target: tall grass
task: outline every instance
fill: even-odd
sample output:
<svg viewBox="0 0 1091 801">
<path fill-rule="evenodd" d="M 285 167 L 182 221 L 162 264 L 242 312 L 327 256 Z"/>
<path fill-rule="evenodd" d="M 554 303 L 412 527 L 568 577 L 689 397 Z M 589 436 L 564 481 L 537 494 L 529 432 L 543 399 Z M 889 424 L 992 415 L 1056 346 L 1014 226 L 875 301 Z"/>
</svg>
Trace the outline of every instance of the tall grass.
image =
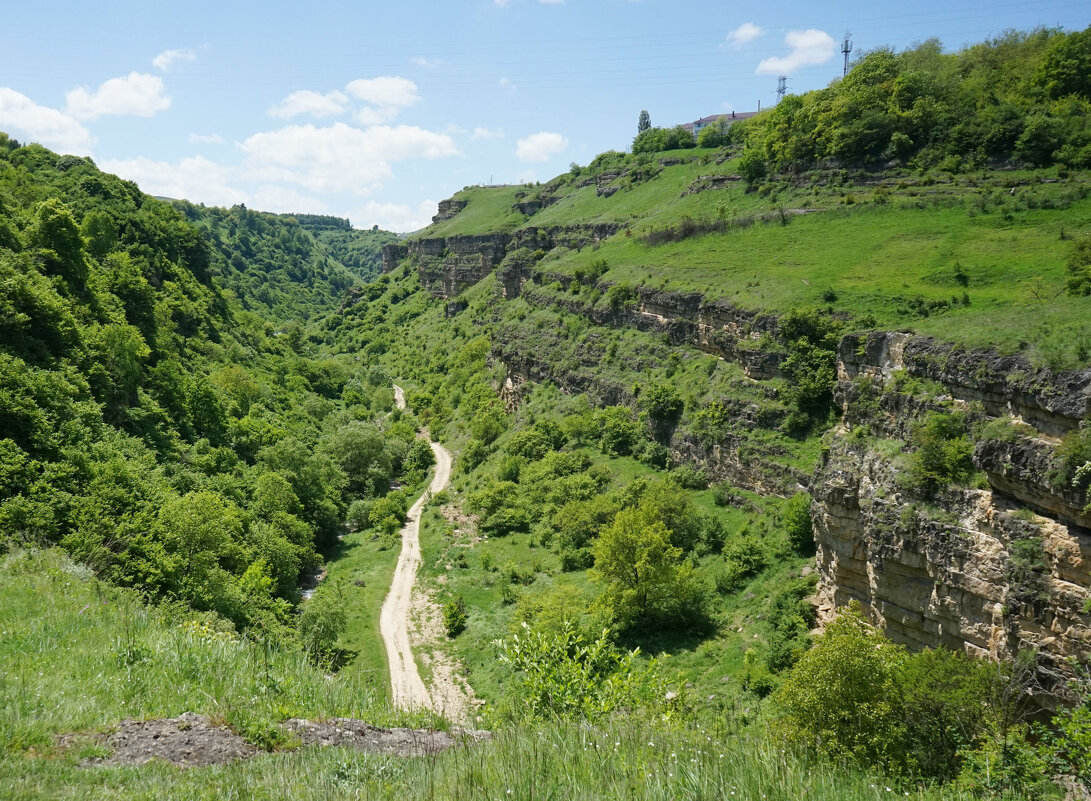
<svg viewBox="0 0 1091 801">
<path fill-rule="evenodd" d="M 202 713 L 227 723 L 261 746 L 278 742 L 276 722 L 293 717 L 319 718 L 342 716 L 361 717 L 380 725 L 419 720 L 395 711 L 358 677 L 329 677 L 310 663 L 302 652 L 244 640 L 200 621 L 173 622 L 143 605 L 133 593 L 105 585 L 57 551 L 15 551 L 0 559 L 0 706 L 0 756 L 49 746 L 56 733 L 106 728 L 124 719 L 175 716 L 187 710 Z"/>
<path fill-rule="evenodd" d="M 942 789 L 897 786 L 881 778 L 808 761 L 780 750 L 761 737 L 732 737 L 725 732 L 693 728 L 660 728 L 621 720 L 598 728 L 563 723 L 534 728 L 515 728 L 498 732 L 493 741 L 426 758 L 408 759 L 355 752 L 340 748 L 308 749 L 264 756 L 226 766 L 180 770 L 159 764 L 136 768 L 80 769 L 70 762 L 34 758 L 0 761 L 0 780 L 21 799 L 183 798 L 188 799 L 258 798 L 327 799 L 449 799 L 459 801 L 563 799 L 567 801 L 640 799 L 670 801 L 677 799 L 744 799 L 776 801 L 875 801 L 879 799 L 960 799 L 969 797 Z"/>
</svg>

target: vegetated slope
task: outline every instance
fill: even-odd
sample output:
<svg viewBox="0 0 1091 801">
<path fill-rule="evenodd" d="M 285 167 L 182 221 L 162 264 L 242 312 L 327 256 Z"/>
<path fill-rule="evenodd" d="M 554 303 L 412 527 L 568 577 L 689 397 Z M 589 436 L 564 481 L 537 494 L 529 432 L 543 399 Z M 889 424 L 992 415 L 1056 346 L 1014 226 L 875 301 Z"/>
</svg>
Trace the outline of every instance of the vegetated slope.
<svg viewBox="0 0 1091 801">
<path fill-rule="evenodd" d="M 152 597 L 177 600 L 246 626 L 258 620 L 275 637 L 291 638 L 300 576 L 321 562 L 318 549 L 335 541 L 351 501 L 380 493 L 400 474 L 415 430 L 411 423 L 380 417 L 393 403 L 387 376 L 353 357 L 325 358 L 302 328 L 309 317 L 327 312 L 359 281 L 295 222 L 247 211 L 182 208 L 206 227 L 205 232 L 172 207 L 142 194 L 135 185 L 98 171 L 88 159 L 57 155 L 35 145 L 24 147 L 4 136 L 0 142 L 0 448 L 0 535 L 3 544 L 59 544 L 110 581 L 138 587 Z"/>
<path fill-rule="evenodd" d="M 268 647 L 239 638 L 214 618 L 182 619 L 143 607 L 130 593 L 107 585 L 59 553 L 17 551 L 0 555 L 0 659 L 6 668 L 0 680 L 0 785 L 13 797 L 29 799 L 220 798 L 224 796 L 313 799 L 492 799 L 512 788 L 512 797 L 548 794 L 578 799 L 629 799 L 637 787 L 640 797 L 665 800 L 697 795 L 766 794 L 771 798 L 874 799 L 877 776 L 814 765 L 725 727 L 646 727 L 618 722 L 593 731 L 562 723 L 498 731 L 495 742 L 419 759 L 358 752 L 350 748 L 295 748 L 278 722 L 289 716 L 322 721 L 348 715 L 378 725 L 423 725 L 434 720 L 392 711 L 367 685 L 313 666 L 301 653 Z M 260 748 L 277 748 L 278 752 L 228 764 L 180 769 L 158 760 L 142 765 L 96 765 L 110 755 L 98 736 L 126 719 L 174 717 L 186 712 L 205 714 L 230 726 Z M 940 799 L 956 796 L 930 789 L 913 798 Z M 602 759 L 615 748 L 632 758 Z"/>
<path fill-rule="evenodd" d="M 871 52 L 828 89 L 787 98 L 774 109 L 728 128 L 722 148 L 701 147 L 667 152 L 607 153 L 540 186 L 466 189 L 452 198 L 466 207 L 411 239 L 406 251 L 429 263 L 441 252 L 450 263 L 471 237 L 492 237 L 501 244 L 492 267 L 508 256 L 509 272 L 570 304 L 601 310 L 609 300 L 591 284 L 699 293 L 707 300 L 725 299 L 746 310 L 774 313 L 798 305 L 816 305 L 859 318 L 860 325 L 907 329 L 975 346 L 1022 352 L 1056 367 L 1088 364 L 1084 295 L 1086 264 L 1078 245 L 1091 229 L 1091 202 L 1088 198 L 1091 105 L 1085 84 L 1065 78 L 1070 49 L 1086 48 L 1087 35 L 1044 31 L 1011 35 L 947 55 L 930 42 L 906 53 Z"/>
<path fill-rule="evenodd" d="M 711 711 L 754 709 L 768 693 L 788 735 L 894 770 L 976 782 L 995 745 L 993 723 L 977 716 L 961 753 L 925 740 L 914 722 L 895 733 L 912 677 L 950 670 L 972 683 L 975 667 L 923 665 L 851 618 L 809 652 L 809 624 L 855 599 L 893 640 L 916 647 L 942 645 L 990 656 L 1007 664 L 970 694 L 1007 683 L 1008 698 L 1058 691 L 1091 634 L 1084 557 L 1091 454 L 1085 426 L 1091 395 L 1091 309 L 1087 295 L 1088 177 L 1079 158 L 1085 94 L 1059 107 L 1066 137 L 1041 165 L 1015 146 L 1000 160 L 930 166 L 931 153 L 959 153 L 953 132 L 938 134 L 912 164 L 885 155 L 882 164 L 825 162 L 812 171 L 749 172 L 745 150 L 699 148 L 663 153 L 607 154 L 542 186 L 469 188 L 443 204 L 436 225 L 385 253 L 387 277 L 328 322 L 336 346 L 377 352 L 414 387 L 409 400 L 431 427 L 462 451 L 451 493 L 429 512 L 422 536 L 424 571 L 452 610 L 450 631 L 478 690 L 501 718 L 555 714 L 592 717 L 637 703 L 656 708 L 655 678 L 634 678 L 612 645 L 667 651 Z M 807 690 L 835 665 L 840 648 L 881 654 L 844 698 L 901 699 L 872 721 L 825 739 L 840 714 Z M 1038 793 L 1002 756 L 1002 784 L 1012 792 Z M 807 548 L 818 546 L 818 605 L 805 599 L 815 579 L 803 575 Z M 862 98 L 882 111 L 899 76 L 889 75 Z M 1015 36 L 983 47 L 1001 61 Z M 1019 668 L 1016 654 L 1030 644 L 1038 664 Z M 1029 755 L 1025 729 L 1013 728 L 1015 752 Z M 596 636 L 605 622 L 616 634 L 605 646 Z M 985 113 L 995 104 L 986 91 L 975 108 Z M 643 700 L 611 694 L 620 683 Z M 566 677 L 585 690 L 565 694 Z M 562 654 L 606 654 L 565 661 Z"/>
</svg>

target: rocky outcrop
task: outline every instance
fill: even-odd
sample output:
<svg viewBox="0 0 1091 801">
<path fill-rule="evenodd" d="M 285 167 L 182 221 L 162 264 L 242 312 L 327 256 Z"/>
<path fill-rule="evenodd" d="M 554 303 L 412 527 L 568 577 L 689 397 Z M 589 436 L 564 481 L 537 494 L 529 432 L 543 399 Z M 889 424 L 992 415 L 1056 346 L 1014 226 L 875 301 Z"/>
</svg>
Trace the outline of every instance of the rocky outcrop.
<svg viewBox="0 0 1091 801">
<path fill-rule="evenodd" d="M 1054 444 L 1032 437 L 1019 437 L 1011 441 L 983 440 L 977 444 L 974 454 L 974 465 L 986 472 L 990 485 L 1004 494 L 1016 499 L 1041 514 L 1056 518 L 1060 521 L 1091 530 L 1091 511 L 1089 507 L 1087 493 L 1056 477 Z"/>
<path fill-rule="evenodd" d="M 389 273 L 395 269 L 401 261 L 408 256 L 408 249 L 406 245 L 399 243 L 393 243 L 382 246 L 382 273 Z"/>
<path fill-rule="evenodd" d="M 811 476 L 777 461 L 778 454 L 746 437 L 746 432 L 754 429 L 740 420 L 739 431 L 728 433 L 714 443 L 705 443 L 692 433 L 676 432 L 670 442 L 671 463 L 691 465 L 703 469 L 711 483 L 726 482 L 735 487 L 768 496 L 786 497 L 807 488 Z"/>
<path fill-rule="evenodd" d="M 1091 535 L 1078 527 L 1028 513 L 1020 504 L 992 490 L 951 490 L 927 503 L 916 500 L 900 486 L 892 461 L 866 446 L 837 442 L 812 482 L 819 582 L 817 594 L 820 620 L 828 620 L 838 608 L 856 600 L 893 639 L 916 648 L 941 645 L 996 659 L 1010 658 L 1028 648 L 1037 654 L 1044 684 L 1056 683 L 1069 671 L 1065 659 L 1091 648 L 1091 615 L 1085 612 L 1091 578 Z"/>
<path fill-rule="evenodd" d="M 510 239 L 507 234 L 490 234 L 417 239 L 407 243 L 407 257 L 415 260 L 422 285 L 434 295 L 445 298 L 453 298 L 495 270 L 504 256 Z"/>
<path fill-rule="evenodd" d="M 542 209 L 547 207 L 558 201 L 559 197 L 548 195 L 542 195 L 525 200 L 517 200 L 513 205 L 513 209 L 527 216 L 532 216 Z"/>
<path fill-rule="evenodd" d="M 988 414 L 1020 417 L 1046 434 L 1057 436 L 1072 430 L 1091 414 L 1091 369 L 1056 373 L 1044 368 L 1036 368 L 1022 355 L 1002 355 L 986 350 L 969 350 L 931 338 L 898 332 L 873 332 L 843 337 L 839 351 L 841 378 L 852 378 L 860 374 L 888 377 L 894 370 L 905 370 L 909 375 L 938 382 L 956 399 L 980 402 Z"/>
<path fill-rule="evenodd" d="M 432 223 L 438 223 L 450 219 L 456 216 L 467 206 L 468 202 L 463 200 L 449 199 L 441 201 L 438 205 L 437 214 L 432 217 Z"/>
<path fill-rule="evenodd" d="M 422 283 L 428 291 L 439 297 L 452 298 L 494 271 L 511 252 L 523 249 L 543 252 L 559 247 L 578 249 L 592 245 L 618 232 L 621 226 L 612 222 L 581 226 L 527 227 L 510 234 L 501 233 L 413 239 L 404 245 L 384 246 L 384 272 L 390 272 L 400 259 L 409 258 L 415 262 Z M 528 271 L 518 272 L 512 284 L 510 297 L 517 296 L 522 286 L 530 277 Z"/>
<path fill-rule="evenodd" d="M 592 306 L 576 297 L 560 297 L 555 294 L 524 287 L 527 300 L 538 305 L 549 305 L 587 318 L 592 324 L 637 330 L 664 335 L 672 345 L 689 345 L 708 353 L 739 363 L 750 378 L 765 380 L 782 375 L 779 368 L 784 355 L 774 342 L 777 331 L 776 317 L 738 307 L 726 299 L 707 300 L 697 292 L 672 292 L 639 286 L 632 288 L 632 300 L 611 305 L 603 300 Z M 557 278 L 567 290 L 571 276 L 561 276 Z M 535 282 L 540 283 L 548 274 L 536 271 Z"/>
</svg>

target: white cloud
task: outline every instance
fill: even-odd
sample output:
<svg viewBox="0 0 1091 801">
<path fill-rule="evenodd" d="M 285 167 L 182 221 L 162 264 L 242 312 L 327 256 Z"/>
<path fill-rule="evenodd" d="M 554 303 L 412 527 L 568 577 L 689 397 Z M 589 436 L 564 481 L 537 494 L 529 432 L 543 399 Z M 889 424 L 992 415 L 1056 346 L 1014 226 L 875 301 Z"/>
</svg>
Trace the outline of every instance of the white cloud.
<svg viewBox="0 0 1091 801">
<path fill-rule="evenodd" d="M 509 4 L 508 3 L 509 0 L 494 0 L 494 4 L 499 7 L 505 7 Z"/>
<path fill-rule="evenodd" d="M 181 49 L 167 50 L 160 53 L 154 58 L 152 62 L 155 67 L 160 70 L 166 72 L 177 62 L 186 61 L 192 61 L 196 59 L 196 53 L 190 48 Z"/>
<path fill-rule="evenodd" d="M 491 129 L 484 127 L 475 127 L 471 136 L 471 141 L 488 140 L 504 137 L 504 132 L 500 129 Z"/>
<path fill-rule="evenodd" d="M 302 194 L 291 188 L 272 185 L 263 185 L 253 192 L 247 204 L 251 209 L 280 213 L 297 213 L 324 214 L 328 212 L 328 206 L 320 199 Z"/>
<path fill-rule="evenodd" d="M 375 78 L 354 80 L 345 87 L 349 95 L 370 105 L 359 109 L 353 117 L 362 125 L 377 125 L 392 121 L 404 109 L 417 103 L 420 99 L 416 84 L 408 79 L 396 76 L 381 76 Z"/>
<path fill-rule="evenodd" d="M 416 84 L 408 79 L 395 76 L 382 76 L 377 78 L 367 79 L 358 79 L 351 82 L 346 86 L 346 91 L 355 98 L 374 105 L 410 106 L 419 101 Z"/>
<path fill-rule="evenodd" d="M 51 148 L 78 155 L 89 155 L 93 139 L 89 131 L 75 119 L 59 110 L 39 105 L 26 96 L 10 88 L 0 87 L 0 128 L 20 140 L 37 142 Z"/>
<path fill-rule="evenodd" d="M 228 206 L 249 201 L 247 194 L 231 185 L 232 171 L 228 168 L 200 156 L 181 159 L 177 162 L 155 161 L 144 157 L 122 160 L 107 160 L 98 165 L 103 170 L 136 182 L 145 193 L 211 205 Z"/>
<path fill-rule="evenodd" d="M 92 119 L 108 115 L 127 115 L 150 117 L 170 106 L 172 100 L 165 95 L 162 79 L 156 76 L 134 72 L 127 76 L 109 79 L 93 92 L 86 87 L 80 87 L 67 92 L 67 113 L 78 119 Z"/>
<path fill-rule="evenodd" d="M 738 47 L 754 40 L 762 35 L 763 29 L 751 22 L 745 22 L 737 28 L 729 33 L 726 38 L 726 44 L 733 47 Z"/>
<path fill-rule="evenodd" d="M 275 131 L 256 133 L 240 144 L 249 165 L 249 175 L 260 180 L 295 183 L 315 192 L 351 191 L 357 194 L 368 194 L 391 175 L 393 162 L 416 158 L 434 159 L 458 154 L 458 150 L 449 136 L 412 126 L 377 126 L 361 130 L 339 122 L 322 128 L 311 125 L 292 125 Z"/>
<path fill-rule="evenodd" d="M 202 144 L 218 144 L 223 143 L 224 139 L 218 134 L 210 134 L 204 135 L 202 134 L 190 133 L 187 140 L 191 143 Z"/>
<path fill-rule="evenodd" d="M 565 150 L 568 146 L 568 140 L 559 133 L 547 132 L 539 132 L 517 141 L 516 157 L 522 161 L 531 162 L 543 162 Z"/>
<path fill-rule="evenodd" d="M 271 116 L 288 119 L 298 115 L 305 114 L 317 117 L 331 116 L 343 113 L 350 99 L 342 92 L 334 90 L 325 94 L 309 90 L 300 90 L 290 94 L 283 100 L 269 109 L 267 113 Z"/>
<path fill-rule="evenodd" d="M 432 59 L 418 56 L 410 59 L 410 63 L 416 66 L 430 69 L 440 66 L 444 63 L 441 59 Z"/>
<path fill-rule="evenodd" d="M 514 92 L 517 87 L 510 79 L 506 77 L 502 77 L 499 81 L 499 86 L 504 89 L 510 92 Z"/>
<path fill-rule="evenodd" d="M 821 65 L 833 58 L 837 50 L 837 44 L 829 34 L 816 29 L 809 29 L 804 31 L 790 31 L 785 37 L 785 44 L 792 49 L 787 56 L 767 58 L 761 61 L 756 69 L 754 74 L 769 75 L 788 74 L 805 67 Z"/>
<path fill-rule="evenodd" d="M 539 3 L 544 4 L 561 4 L 565 2 L 565 0 L 539 0 Z"/>
<path fill-rule="evenodd" d="M 431 218 L 436 212 L 437 204 L 434 200 L 426 199 L 413 206 L 407 204 L 385 203 L 370 201 L 363 207 L 350 211 L 349 218 L 355 227 L 366 228 L 376 225 L 383 229 L 398 232 L 410 232 L 418 230 L 431 223 Z"/>
</svg>

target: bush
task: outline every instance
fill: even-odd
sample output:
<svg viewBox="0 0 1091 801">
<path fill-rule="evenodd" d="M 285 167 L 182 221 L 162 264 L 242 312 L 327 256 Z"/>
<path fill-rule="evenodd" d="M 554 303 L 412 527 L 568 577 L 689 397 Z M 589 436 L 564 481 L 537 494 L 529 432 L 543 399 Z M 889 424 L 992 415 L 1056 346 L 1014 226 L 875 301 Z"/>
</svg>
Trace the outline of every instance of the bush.
<svg viewBox="0 0 1091 801">
<path fill-rule="evenodd" d="M 471 471 L 481 464 L 489 456 L 489 451 L 487 445 L 479 439 L 471 439 L 463 450 L 460 459 L 460 466 L 464 472 Z"/>
<path fill-rule="evenodd" d="M 687 465 L 683 465 L 671 471 L 670 476 L 678 485 L 686 489 L 699 491 L 708 488 L 708 478 L 707 473 L 704 468 L 694 468 Z"/>
<path fill-rule="evenodd" d="M 413 443 L 410 447 L 403 463 L 404 470 L 407 472 L 416 471 L 426 471 L 435 464 L 435 456 L 429 444 L 424 439 L 415 439 Z"/>
<path fill-rule="evenodd" d="M 723 575 L 720 582 L 727 592 L 740 589 L 746 581 L 764 569 L 769 564 L 769 555 L 758 537 L 744 529 L 724 546 L 723 552 L 724 560 Z"/>
<path fill-rule="evenodd" d="M 783 525 L 789 544 L 798 554 L 812 555 L 815 551 L 815 545 L 812 521 L 810 511 L 811 501 L 810 496 L 805 493 L 798 493 L 786 501 L 783 508 Z"/>
<path fill-rule="evenodd" d="M 643 439 L 643 433 L 639 425 L 628 408 L 623 406 L 612 406 L 601 409 L 596 415 L 596 420 L 600 433 L 600 447 L 603 453 L 612 456 L 630 455 L 635 445 Z"/>
<path fill-rule="evenodd" d="M 629 711 L 660 707 L 665 701 L 666 687 L 657 661 L 653 659 L 642 668 L 633 663 L 638 652 L 622 652 L 613 645 L 604 632 L 594 639 L 587 638 L 572 621 L 565 619 L 557 629 L 543 629 L 523 623 L 520 631 L 508 639 L 495 642 L 500 651 L 499 660 L 515 671 L 515 681 L 505 684 L 508 714 L 517 718 L 542 719 L 566 718 L 595 720 L 623 709 Z"/>
<path fill-rule="evenodd" d="M 640 462 L 656 469 L 664 469 L 669 461 L 670 453 L 669 449 L 665 446 L 657 442 L 652 441 L 648 441 L 640 451 L 637 457 Z"/>
<path fill-rule="evenodd" d="M 915 425 L 909 441 L 916 449 L 910 458 L 908 477 L 909 486 L 926 493 L 933 493 L 954 483 L 962 483 L 969 479 L 974 470 L 972 459 L 973 447 L 969 437 L 965 417 L 959 413 L 929 412 L 922 421 Z"/>
<path fill-rule="evenodd" d="M 298 628 L 300 639 L 305 648 L 313 654 L 328 654 L 347 625 L 347 617 L 343 601 L 334 587 L 325 587 L 305 603 L 298 621 Z"/>
<path fill-rule="evenodd" d="M 708 620 L 708 594 L 705 586 L 694 573 L 692 564 L 684 558 L 682 549 L 671 544 L 670 533 L 663 524 L 642 507 L 619 512 L 610 527 L 603 531 L 593 545 L 594 562 L 591 577 L 603 585 L 602 604 L 608 613 L 623 628 L 654 626 L 703 625 Z"/>
<path fill-rule="evenodd" d="M 772 698 L 777 714 L 774 730 L 789 744 L 815 751 L 833 761 L 850 760 L 868 766 L 897 764 L 900 760 L 905 736 L 905 727 L 895 674 L 904 652 L 889 642 L 856 612 L 846 612 L 830 623 L 810 651 L 804 654 Z"/>
<path fill-rule="evenodd" d="M 444 603 L 442 610 L 442 614 L 445 631 L 450 638 L 456 637 L 466 629 L 468 620 L 465 602 L 461 595 L 455 595 Z"/>
</svg>

